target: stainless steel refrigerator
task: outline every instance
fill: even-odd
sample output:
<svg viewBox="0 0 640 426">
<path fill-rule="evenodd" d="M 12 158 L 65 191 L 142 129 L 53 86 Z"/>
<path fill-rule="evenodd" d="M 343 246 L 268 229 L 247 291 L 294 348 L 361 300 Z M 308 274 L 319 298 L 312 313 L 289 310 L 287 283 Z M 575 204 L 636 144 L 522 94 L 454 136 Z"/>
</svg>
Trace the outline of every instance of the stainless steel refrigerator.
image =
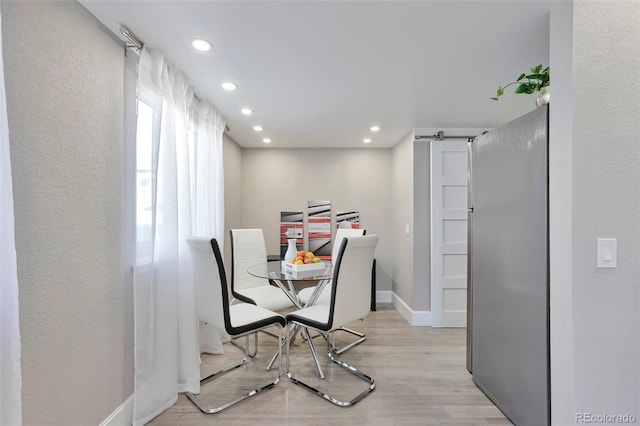
<svg viewBox="0 0 640 426">
<path fill-rule="evenodd" d="M 548 172 L 548 106 L 543 106 L 501 127 L 484 134 L 469 142 L 468 287 L 467 368 L 472 373 L 474 382 L 503 412 L 516 425 L 550 425 L 549 320 Z"/>
</svg>

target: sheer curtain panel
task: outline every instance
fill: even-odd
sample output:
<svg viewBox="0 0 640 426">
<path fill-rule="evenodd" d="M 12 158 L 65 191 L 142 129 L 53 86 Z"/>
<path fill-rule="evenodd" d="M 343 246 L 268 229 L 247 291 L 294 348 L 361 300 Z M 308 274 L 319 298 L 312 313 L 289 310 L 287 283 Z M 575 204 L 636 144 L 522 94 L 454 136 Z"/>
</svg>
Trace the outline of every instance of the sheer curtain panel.
<svg viewBox="0 0 640 426">
<path fill-rule="evenodd" d="M 7 115 L 2 46 L 1 15 L 0 18 L 0 326 L 1 332 L 0 355 L 0 425 L 18 425 L 22 423 L 20 344 L 17 264 L 15 244 L 14 212 L 8 124 Z"/>
<path fill-rule="evenodd" d="M 219 133 L 217 125 L 225 126 L 224 121 L 210 105 L 197 100 L 183 75 L 172 68 L 161 54 L 144 47 L 141 53 L 138 72 L 138 107 L 137 157 L 148 162 L 147 167 L 138 162 L 138 190 L 145 193 L 147 198 L 137 196 L 138 203 L 147 203 L 137 216 L 137 256 L 134 277 L 135 366 L 134 426 L 144 424 L 175 403 L 179 392 L 200 393 L 200 383 L 198 336 L 198 323 L 196 315 L 192 271 L 186 237 L 199 234 L 197 224 L 202 223 L 202 236 L 221 238 L 225 232 L 207 226 L 211 216 L 217 228 L 219 218 L 223 213 L 218 179 L 222 174 L 222 158 L 216 158 L 218 143 L 214 136 Z M 149 121 L 143 120 L 145 113 Z"/>
<path fill-rule="evenodd" d="M 210 104 L 200 103 L 197 107 L 195 126 L 193 150 L 195 154 L 194 169 L 195 173 L 193 209 L 194 213 L 194 234 L 200 236 L 211 236 L 215 235 L 221 246 L 224 235 L 224 189 L 223 156 L 223 135 L 226 124 L 223 118 Z"/>
<path fill-rule="evenodd" d="M 209 104 L 201 102 L 195 105 L 193 129 L 191 136 L 192 170 L 195 177 L 192 181 L 192 191 L 195 195 L 192 199 L 192 215 L 194 235 L 203 236 L 210 238 L 214 236 L 222 245 L 225 234 L 224 229 L 224 184 L 223 151 L 223 135 L 226 123 L 222 116 Z M 215 354 L 224 354 L 222 341 L 228 341 L 229 337 L 224 330 L 219 329 L 213 325 L 199 322 L 199 351 Z"/>
</svg>

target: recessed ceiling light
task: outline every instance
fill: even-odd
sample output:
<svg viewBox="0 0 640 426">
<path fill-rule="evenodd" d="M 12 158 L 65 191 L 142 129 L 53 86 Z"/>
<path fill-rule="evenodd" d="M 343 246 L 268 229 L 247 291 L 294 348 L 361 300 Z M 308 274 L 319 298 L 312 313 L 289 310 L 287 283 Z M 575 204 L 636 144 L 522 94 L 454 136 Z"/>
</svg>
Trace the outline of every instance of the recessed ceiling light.
<svg viewBox="0 0 640 426">
<path fill-rule="evenodd" d="M 242 110 L 241 108 L 241 113 L 245 115 L 251 115 L 253 112 L 253 110 L 249 108 L 243 108 Z"/>
<path fill-rule="evenodd" d="M 370 138 L 367 138 L 363 139 L 363 142 L 366 143 L 370 143 L 371 141 L 371 139 Z"/>
<path fill-rule="evenodd" d="M 205 52 L 211 50 L 213 46 L 210 42 L 204 39 L 196 38 L 191 41 L 192 47 L 197 50 L 200 51 Z"/>
<path fill-rule="evenodd" d="M 369 129 L 373 132 L 378 132 L 380 129 L 380 127 L 376 125 L 373 126 Z"/>
<path fill-rule="evenodd" d="M 222 88 L 228 91 L 232 91 L 236 89 L 237 89 L 237 85 L 231 82 L 225 82 L 223 83 L 222 84 Z"/>
<path fill-rule="evenodd" d="M 271 139 L 269 138 L 265 138 L 261 140 L 263 141 L 261 142 L 266 143 L 271 143 Z"/>
<path fill-rule="evenodd" d="M 263 127 L 261 126 L 257 125 L 253 127 L 254 131 L 255 131 L 259 132 L 263 130 Z"/>
</svg>

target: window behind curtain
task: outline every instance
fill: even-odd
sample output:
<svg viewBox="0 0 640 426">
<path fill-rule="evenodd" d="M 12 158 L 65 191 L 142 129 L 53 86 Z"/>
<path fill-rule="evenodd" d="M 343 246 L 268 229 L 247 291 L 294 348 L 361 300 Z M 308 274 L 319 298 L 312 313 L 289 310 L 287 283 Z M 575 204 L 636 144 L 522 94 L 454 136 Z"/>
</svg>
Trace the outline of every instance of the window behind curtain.
<svg viewBox="0 0 640 426">
<path fill-rule="evenodd" d="M 153 119 L 153 110 L 151 106 L 138 99 L 137 104 L 136 160 L 136 265 L 150 264 L 152 260 L 153 248 L 153 184 L 155 177 L 153 170 L 153 150 L 152 141 Z"/>
</svg>

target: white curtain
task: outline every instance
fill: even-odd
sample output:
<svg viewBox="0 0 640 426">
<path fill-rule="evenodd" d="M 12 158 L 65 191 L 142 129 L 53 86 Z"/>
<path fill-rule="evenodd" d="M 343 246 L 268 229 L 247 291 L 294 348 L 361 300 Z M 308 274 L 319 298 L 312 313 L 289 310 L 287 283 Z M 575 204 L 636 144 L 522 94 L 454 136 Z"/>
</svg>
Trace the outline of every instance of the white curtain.
<svg viewBox="0 0 640 426">
<path fill-rule="evenodd" d="M 224 180 L 223 157 L 223 135 L 226 124 L 224 120 L 209 103 L 200 103 L 196 108 L 191 149 L 192 157 L 192 169 L 195 179 L 192 180 L 192 206 L 193 234 L 199 236 L 215 236 L 223 247 L 224 227 Z M 222 330 L 213 325 L 199 322 L 199 351 L 215 354 L 224 354 L 223 341 L 228 341 L 228 335 Z"/>
<path fill-rule="evenodd" d="M 148 253 L 139 253 L 134 276 L 135 370 L 134 425 L 144 424 L 176 402 L 178 393 L 187 391 L 197 393 L 200 389 L 198 334 L 198 322 L 196 317 L 193 280 L 186 237 L 193 235 L 204 235 L 222 239 L 224 232 L 221 177 L 222 173 L 222 133 L 225 123 L 212 106 L 197 100 L 182 74 L 172 69 L 161 54 L 144 48 L 141 54 L 138 72 L 138 98 L 153 110 L 151 172 L 152 195 L 150 231 L 143 237 L 151 239 L 146 249 Z M 151 259 L 142 263 L 139 259 Z"/>
<path fill-rule="evenodd" d="M 210 104 L 201 103 L 198 108 L 197 113 L 195 137 L 194 136 L 195 145 L 193 150 L 196 154 L 194 163 L 195 177 L 193 192 L 196 196 L 193 201 L 194 221 L 195 225 L 194 230 L 195 235 L 203 236 L 214 235 L 221 237 L 224 235 L 224 198 L 223 145 L 223 135 L 226 124 L 224 120 Z M 221 239 L 219 239 L 220 246 L 223 247 Z"/>
<path fill-rule="evenodd" d="M 15 243 L 14 212 L 8 126 L 2 49 L 1 15 L 0 18 L 0 326 L 1 330 L 0 357 L 0 425 L 18 425 L 22 423 L 20 345 L 18 288 L 17 269 Z"/>
</svg>

